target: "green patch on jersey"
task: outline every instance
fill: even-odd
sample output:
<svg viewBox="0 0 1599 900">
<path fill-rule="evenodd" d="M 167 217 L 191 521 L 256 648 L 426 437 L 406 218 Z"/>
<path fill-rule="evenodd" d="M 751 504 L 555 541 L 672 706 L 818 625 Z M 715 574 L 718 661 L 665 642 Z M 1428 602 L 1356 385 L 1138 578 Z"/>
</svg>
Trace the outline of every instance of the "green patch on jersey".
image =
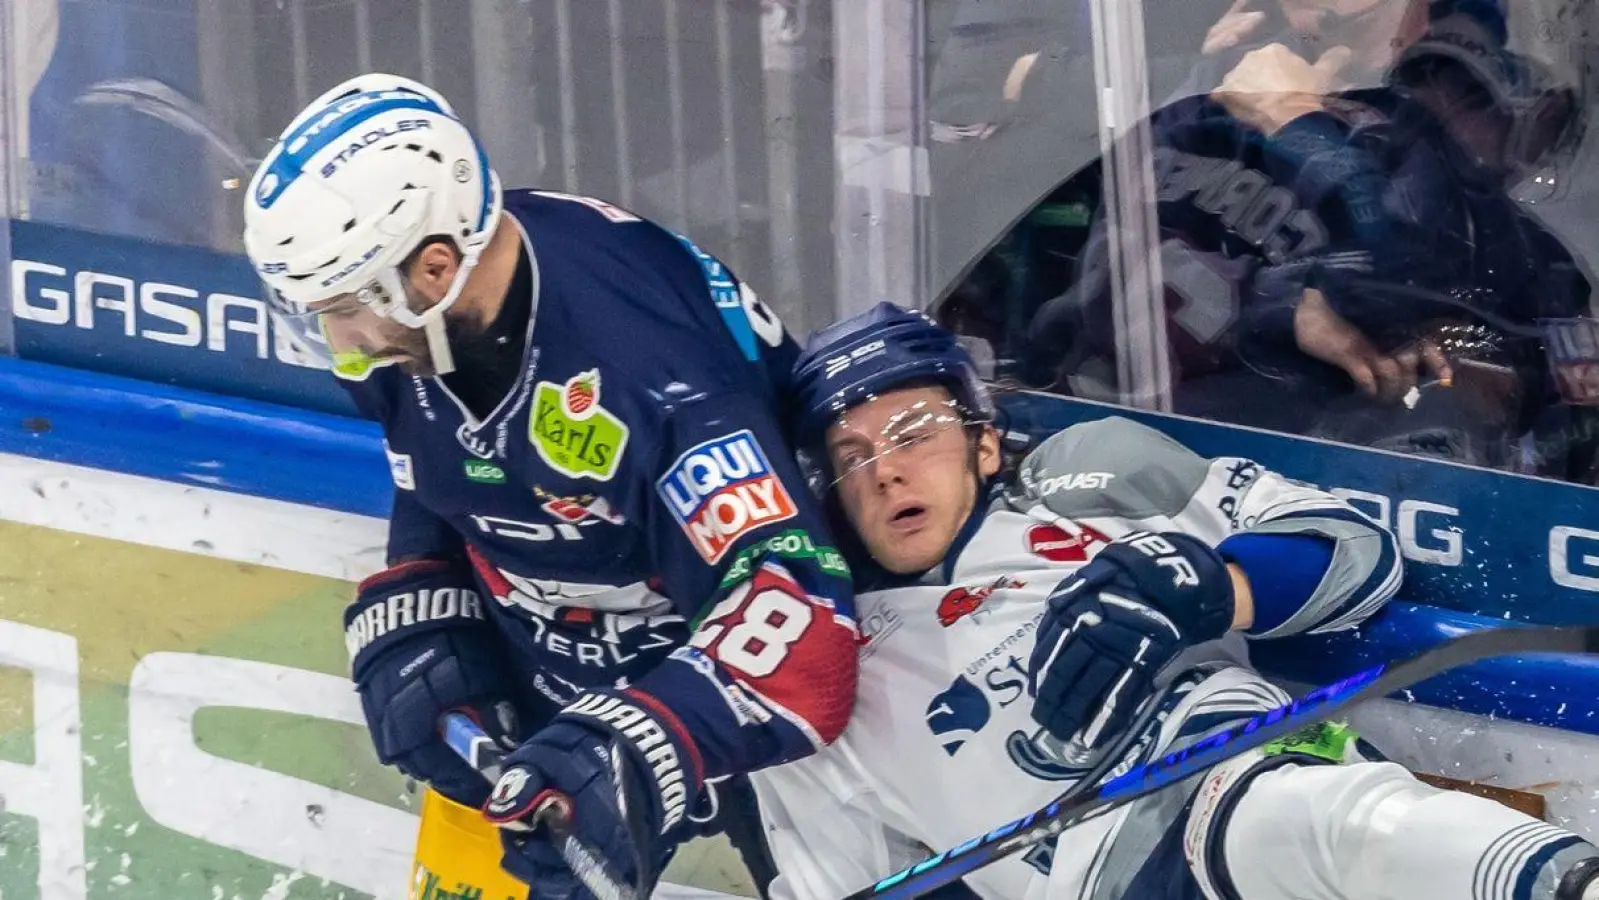
<svg viewBox="0 0 1599 900">
<path fill-rule="evenodd" d="M 615 475 L 629 435 L 629 430 L 622 420 L 600 405 L 600 374 L 596 368 L 573 376 L 562 385 L 541 381 L 536 386 L 533 411 L 529 418 L 529 438 L 542 460 L 554 470 L 572 478 L 588 478 L 598 481 L 608 481 Z"/>
<path fill-rule="evenodd" d="M 756 559 L 768 553 L 781 558 L 814 560 L 824 573 L 846 579 L 850 576 L 849 569 L 841 553 L 835 548 L 828 546 L 816 546 L 807 532 L 801 529 L 789 529 L 771 537 L 761 540 L 739 552 L 733 560 L 720 583 L 721 589 L 726 589 L 749 577 Z"/>
<path fill-rule="evenodd" d="M 506 483 L 507 478 L 506 474 L 502 468 L 495 464 L 480 460 L 464 460 L 463 465 L 465 477 L 475 483 L 497 485 Z"/>
<path fill-rule="evenodd" d="M 1262 749 L 1265 756 L 1273 756 L 1285 753 L 1294 753 L 1312 756 L 1336 763 L 1343 763 L 1348 745 L 1358 738 L 1358 734 L 1345 723 L 1337 722 L 1324 722 L 1306 727 L 1265 745 Z"/>
</svg>

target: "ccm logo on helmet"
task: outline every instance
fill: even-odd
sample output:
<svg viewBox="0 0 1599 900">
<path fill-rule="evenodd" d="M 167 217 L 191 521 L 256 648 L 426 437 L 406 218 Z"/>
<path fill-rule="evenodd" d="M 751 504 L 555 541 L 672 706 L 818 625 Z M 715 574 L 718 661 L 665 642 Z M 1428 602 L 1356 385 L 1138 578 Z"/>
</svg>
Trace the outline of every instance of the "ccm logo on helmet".
<svg viewBox="0 0 1599 900">
<path fill-rule="evenodd" d="M 882 339 L 877 339 L 854 349 L 848 353 L 828 358 L 825 362 L 825 370 L 824 377 L 830 378 L 853 365 L 876 355 L 886 352 L 886 342 Z"/>
<path fill-rule="evenodd" d="M 700 555 L 710 564 L 716 564 L 740 537 L 763 526 L 795 517 L 798 510 L 752 433 L 748 429 L 704 442 L 685 452 L 657 482 L 658 491 Z"/>
</svg>

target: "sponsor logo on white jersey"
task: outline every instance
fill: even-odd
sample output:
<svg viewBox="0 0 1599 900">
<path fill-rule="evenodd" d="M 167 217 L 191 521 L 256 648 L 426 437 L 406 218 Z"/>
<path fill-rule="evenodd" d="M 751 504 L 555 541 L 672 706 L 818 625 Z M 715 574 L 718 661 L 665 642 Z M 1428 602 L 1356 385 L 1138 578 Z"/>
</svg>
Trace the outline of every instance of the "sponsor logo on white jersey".
<svg viewBox="0 0 1599 900">
<path fill-rule="evenodd" d="M 1111 539 L 1095 529 L 1079 524 L 1080 535 L 1073 535 L 1060 526 L 1052 524 L 1036 524 L 1027 529 L 1025 539 L 1029 552 L 1049 561 L 1058 563 L 1087 562 L 1092 543 L 1108 544 Z"/>
<path fill-rule="evenodd" d="M 1063 491 L 1088 490 L 1104 490 L 1116 476 L 1112 472 L 1084 472 L 1082 473 L 1071 473 L 1045 478 L 1038 482 L 1037 490 L 1040 496 L 1046 496 Z"/>
<path fill-rule="evenodd" d="M 940 624 L 947 629 L 963 618 L 970 616 L 976 619 L 981 607 L 996 590 L 1024 587 L 1026 583 L 1003 576 L 988 584 L 969 588 L 964 586 L 954 587 L 941 598 L 937 608 L 937 614 Z"/>
<path fill-rule="evenodd" d="M 886 606 L 862 612 L 859 622 L 859 635 L 857 642 L 859 649 L 859 658 L 863 660 L 875 652 L 896 631 L 902 626 L 903 620 L 898 611 L 892 607 Z"/>
</svg>

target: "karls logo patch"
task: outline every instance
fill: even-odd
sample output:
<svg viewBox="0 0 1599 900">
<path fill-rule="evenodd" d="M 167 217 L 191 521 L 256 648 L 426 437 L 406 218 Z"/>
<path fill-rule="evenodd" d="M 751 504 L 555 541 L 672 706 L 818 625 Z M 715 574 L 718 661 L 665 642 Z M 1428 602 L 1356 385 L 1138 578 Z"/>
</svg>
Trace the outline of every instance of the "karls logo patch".
<svg viewBox="0 0 1599 900">
<path fill-rule="evenodd" d="M 797 509 L 752 433 L 748 429 L 701 443 L 682 454 L 657 482 L 658 492 L 700 555 L 710 564 L 718 563 L 731 545 L 742 536 L 758 528 L 795 517 Z"/>
<path fill-rule="evenodd" d="M 529 420 L 529 438 L 542 460 L 554 470 L 570 477 L 607 481 L 614 477 L 628 438 L 629 428 L 601 405 L 600 393 L 601 379 L 597 368 L 574 376 L 561 385 L 541 381 L 536 386 L 534 408 Z"/>
<path fill-rule="evenodd" d="M 1087 562 L 1089 548 L 1092 543 L 1109 544 L 1109 538 L 1093 528 L 1079 524 L 1080 536 L 1071 534 L 1061 527 L 1053 524 L 1039 524 L 1030 527 L 1025 535 L 1028 551 L 1051 562 Z"/>
</svg>

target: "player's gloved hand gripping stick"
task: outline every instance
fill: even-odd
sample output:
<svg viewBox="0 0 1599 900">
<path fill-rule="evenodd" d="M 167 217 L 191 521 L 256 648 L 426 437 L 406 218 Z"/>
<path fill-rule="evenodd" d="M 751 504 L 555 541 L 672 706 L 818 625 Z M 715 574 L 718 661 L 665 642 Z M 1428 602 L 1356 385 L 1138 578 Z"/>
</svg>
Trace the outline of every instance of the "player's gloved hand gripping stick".
<svg viewBox="0 0 1599 900">
<path fill-rule="evenodd" d="M 1532 654 L 1599 654 L 1599 626 L 1567 626 L 1563 627 L 1505 627 L 1468 633 L 1444 642 L 1403 661 L 1376 666 L 1310 692 L 1287 705 L 1255 717 L 1097 786 L 1091 777 L 1041 809 L 975 837 L 850 895 L 844 900 L 908 900 L 955 881 L 981 867 L 1055 837 L 1068 828 L 1094 818 L 1232 758 L 1328 718 L 1356 702 L 1383 697 L 1454 668 L 1488 658 Z M 1555 895 L 1563 900 L 1587 900 L 1596 893 L 1599 872 L 1580 866 L 1569 872 Z"/>
<path fill-rule="evenodd" d="M 558 794 L 554 794 L 534 809 L 523 821 L 530 831 L 545 829 L 575 877 L 598 900 L 643 900 L 648 894 L 649 888 L 627 883 L 610 870 L 600 857 L 573 835 L 570 828 L 572 809 L 570 802 Z M 442 717 L 440 729 L 448 746 L 493 784 L 501 780 L 505 750 L 475 722 L 464 714 L 452 712 Z M 651 886 L 652 880 L 641 864 L 638 869 L 645 884 Z"/>
</svg>

